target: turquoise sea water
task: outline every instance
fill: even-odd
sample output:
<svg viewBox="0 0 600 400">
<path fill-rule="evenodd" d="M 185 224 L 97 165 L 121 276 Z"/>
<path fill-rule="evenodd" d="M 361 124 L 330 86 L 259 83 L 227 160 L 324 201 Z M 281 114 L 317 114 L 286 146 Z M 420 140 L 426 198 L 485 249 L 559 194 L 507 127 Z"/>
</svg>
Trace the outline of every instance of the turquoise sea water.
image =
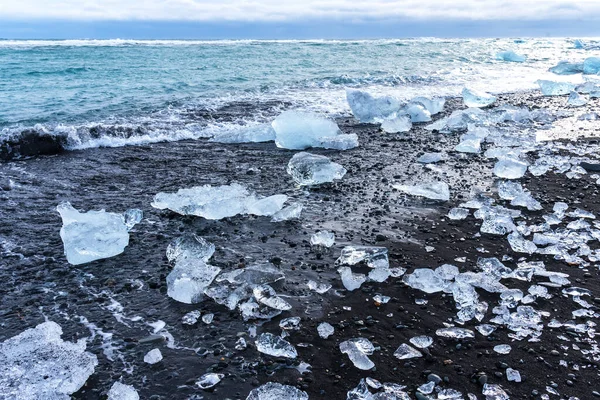
<svg viewBox="0 0 600 400">
<path fill-rule="evenodd" d="M 593 52 L 575 48 L 571 39 L 470 39 L 466 40 L 408 39 L 404 40 L 343 41 L 128 41 L 124 40 L 34 41 L 0 41 L 0 137 L 28 128 L 50 131 L 68 131 L 73 148 L 119 145 L 207 136 L 213 131 L 241 125 L 268 121 L 283 108 L 297 108 L 336 114 L 348 112 L 344 88 L 354 87 L 407 99 L 416 95 L 455 95 L 466 85 L 494 92 L 516 91 L 534 88 L 536 80 L 541 78 L 578 80 L 582 77 L 556 77 L 546 71 L 562 59 L 582 60 Z M 528 57 L 526 63 L 511 63 L 494 59 L 497 52 L 511 49 Z M 219 117 L 219 108 L 234 104 L 239 105 L 225 117 Z"/>
</svg>

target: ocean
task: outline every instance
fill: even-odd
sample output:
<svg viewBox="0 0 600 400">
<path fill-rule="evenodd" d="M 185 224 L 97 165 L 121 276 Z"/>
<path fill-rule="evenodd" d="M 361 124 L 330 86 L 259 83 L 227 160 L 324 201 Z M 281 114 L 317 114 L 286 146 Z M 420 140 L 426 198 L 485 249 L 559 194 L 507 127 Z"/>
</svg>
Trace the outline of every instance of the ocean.
<svg viewBox="0 0 600 400">
<path fill-rule="evenodd" d="M 458 94 L 465 85 L 495 93 L 502 93 L 533 89 L 537 79 L 582 79 L 556 76 L 546 71 L 560 60 L 583 60 L 591 52 L 576 48 L 575 41 L 567 38 L 511 39 L 418 39 L 341 41 L 337 40 L 277 41 L 185 41 L 177 40 L 143 41 L 126 40 L 0 41 L 0 141 L 26 130 L 68 135 L 67 149 L 128 145 L 209 137 L 220 130 L 267 122 L 284 109 L 300 109 L 341 116 L 349 111 L 345 96 L 345 88 L 360 88 L 375 94 L 389 94 L 405 100 L 415 96 L 445 96 Z M 496 60 L 496 53 L 510 49 L 528 58 L 523 64 Z"/>
</svg>

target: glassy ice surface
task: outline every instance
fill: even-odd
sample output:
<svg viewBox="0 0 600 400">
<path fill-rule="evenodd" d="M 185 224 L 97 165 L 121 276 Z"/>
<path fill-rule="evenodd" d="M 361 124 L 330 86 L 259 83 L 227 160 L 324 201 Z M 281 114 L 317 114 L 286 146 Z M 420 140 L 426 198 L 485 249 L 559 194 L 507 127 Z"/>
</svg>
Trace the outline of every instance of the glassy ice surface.
<svg viewBox="0 0 600 400">
<path fill-rule="evenodd" d="M 473 153 L 475 154 L 481 152 L 481 139 L 477 137 L 470 135 L 463 135 L 459 144 L 455 147 L 455 151 L 465 153 Z"/>
<path fill-rule="evenodd" d="M 209 389 L 215 386 L 224 378 L 224 374 L 212 373 L 208 373 L 203 375 L 196 381 L 196 385 L 202 389 Z"/>
<path fill-rule="evenodd" d="M 297 357 L 297 352 L 293 345 L 288 342 L 280 337 L 269 333 L 262 333 L 258 338 L 255 343 L 258 351 L 262 353 L 276 357 L 292 358 L 292 359 Z"/>
<path fill-rule="evenodd" d="M 490 94 L 482 91 L 466 88 L 464 88 L 462 92 L 463 99 L 464 103 L 467 107 L 475 107 L 479 108 L 482 107 L 486 107 L 496 102 L 497 98 Z"/>
<path fill-rule="evenodd" d="M 446 338 L 459 339 L 470 338 L 474 338 L 474 332 L 468 329 L 455 327 L 451 327 L 447 328 L 441 328 L 436 331 L 436 335 L 442 337 Z"/>
<path fill-rule="evenodd" d="M 122 214 L 111 213 L 103 211 L 90 211 L 82 213 L 73 208 L 69 202 L 63 202 L 56 207 L 61 216 L 63 224 L 60 231 L 60 235 L 64 245 L 64 252 L 69 263 L 73 265 L 83 264 L 100 259 L 112 257 L 122 253 L 129 242 L 129 228 Z"/>
<path fill-rule="evenodd" d="M 300 328 L 301 321 L 301 317 L 290 317 L 288 318 L 282 319 L 279 324 L 279 327 L 284 330 L 296 330 Z"/>
<path fill-rule="evenodd" d="M 294 155 L 288 164 L 287 169 L 288 174 L 291 175 L 295 182 L 300 185 L 316 185 L 341 179 L 347 172 L 345 168 L 339 164 L 331 161 L 328 157 L 312 154 L 305 152 L 301 152 Z"/>
<path fill-rule="evenodd" d="M 342 342 L 339 346 L 340 350 L 343 354 L 347 354 L 350 359 L 356 368 L 363 370 L 370 370 L 376 365 L 369 359 L 368 355 L 372 355 L 375 350 L 373 345 L 367 338 L 355 338 Z"/>
<path fill-rule="evenodd" d="M 510 179 L 518 179 L 524 176 L 528 168 L 528 164 L 524 162 L 517 160 L 507 158 L 499 160 L 495 165 L 494 170 L 494 175 L 501 178 Z"/>
<path fill-rule="evenodd" d="M 497 353 L 502 354 L 508 354 L 510 353 L 512 349 L 510 345 L 502 344 L 504 345 L 498 345 L 494 347 L 494 351 Z"/>
<path fill-rule="evenodd" d="M 193 215 L 213 220 L 217 220 L 241 214 L 249 214 L 270 216 L 281 210 L 288 196 L 283 195 L 276 195 L 265 198 L 259 197 L 240 184 L 235 183 L 230 185 L 216 186 L 207 185 L 181 189 L 174 193 L 161 192 L 156 195 L 152 203 L 153 207 L 161 210 L 168 209 L 182 215 Z"/>
<path fill-rule="evenodd" d="M 290 310 L 292 307 L 287 301 L 277 295 L 275 291 L 271 286 L 265 284 L 263 285 L 255 286 L 253 289 L 253 295 L 257 302 L 267 306 L 274 309 L 283 311 Z"/>
<path fill-rule="evenodd" d="M 312 235 L 310 239 L 310 244 L 313 246 L 320 246 L 328 248 L 332 246 L 335 242 L 335 234 L 331 232 L 327 231 L 319 231 Z"/>
<path fill-rule="evenodd" d="M 318 325 L 317 329 L 318 333 L 321 338 L 326 339 L 330 336 L 334 334 L 335 329 L 332 325 L 326 322 L 323 322 Z"/>
<path fill-rule="evenodd" d="M 555 66 L 550 68 L 549 71 L 555 74 L 560 75 L 571 75 L 578 74 L 583 72 L 583 63 L 574 63 L 567 61 L 561 61 Z"/>
<path fill-rule="evenodd" d="M 520 55 L 511 50 L 506 50 L 508 51 L 502 51 L 496 54 L 496 59 L 499 60 L 511 62 L 524 62 L 526 61 L 526 57 L 522 55 Z"/>
<path fill-rule="evenodd" d="M 414 358 L 418 358 L 423 356 L 421 352 L 414 348 L 406 344 L 401 344 L 398 348 L 394 353 L 395 357 L 401 360 Z"/>
<path fill-rule="evenodd" d="M 410 103 L 423 105 L 428 112 L 432 115 L 438 114 L 443 111 L 446 99 L 441 97 L 428 98 L 424 97 L 416 97 L 411 99 Z"/>
<path fill-rule="evenodd" d="M 436 163 L 441 161 L 445 158 L 444 157 L 443 153 L 425 153 L 417 159 L 417 162 L 424 164 Z"/>
<path fill-rule="evenodd" d="M 388 119 L 393 119 L 400 109 L 402 105 L 399 100 L 391 96 L 379 97 L 375 97 L 366 92 L 352 89 L 346 89 L 346 97 L 349 105 L 355 118 L 364 123 L 380 123 Z"/>
<path fill-rule="evenodd" d="M 271 222 L 280 222 L 289 220 L 294 219 L 299 219 L 301 215 L 304 206 L 300 203 L 293 203 L 272 215 Z"/>
<path fill-rule="evenodd" d="M 537 250 L 537 246 L 532 242 L 523 238 L 518 232 L 513 232 L 508 235 L 508 241 L 513 251 L 521 253 L 534 254 Z"/>
<path fill-rule="evenodd" d="M 334 137 L 342 133 L 336 123 L 332 120 L 313 113 L 293 111 L 286 111 L 281 114 L 271 123 L 276 133 L 276 137 L 275 142 L 278 147 L 295 150 L 301 150 L 313 147 L 319 147 L 321 138 L 330 137 Z"/>
<path fill-rule="evenodd" d="M 431 121 L 431 114 L 425 106 L 420 104 L 410 103 L 401 109 L 401 112 L 409 115 L 412 123 L 416 123 L 429 122 Z"/>
<path fill-rule="evenodd" d="M 409 340 L 411 344 L 412 344 L 416 347 L 422 349 L 427 348 L 433 344 L 433 338 L 429 336 L 423 336 L 425 335 L 421 336 L 417 336 L 410 339 Z"/>
<path fill-rule="evenodd" d="M 86 351 L 86 338 L 74 343 L 61 340 L 62 330 L 60 326 L 54 322 L 49 321 L 38 325 L 0 343 L 0 386 L 3 396 L 8 399 L 57 399 L 66 400 L 70 399 L 70 395 L 78 391 L 93 373 L 98 361 L 96 356 Z"/>
<path fill-rule="evenodd" d="M 240 143 L 263 142 L 275 141 L 276 134 L 271 124 L 260 124 L 252 126 L 242 127 L 237 129 L 227 130 L 217 133 L 214 137 L 210 139 L 211 142 L 226 143 Z"/>
<path fill-rule="evenodd" d="M 600 57 L 589 57 L 584 60 L 583 67 L 583 73 L 586 74 L 599 74 L 600 72 Z"/>
<path fill-rule="evenodd" d="M 186 325 L 192 325 L 196 324 L 199 319 L 202 313 L 198 310 L 194 310 L 186 314 L 182 317 L 182 323 Z"/>
<path fill-rule="evenodd" d="M 331 289 L 332 285 L 327 283 L 318 283 L 312 280 L 307 282 L 307 285 L 309 289 L 314 291 L 320 294 L 324 294 L 325 293 L 330 289 Z"/>
<path fill-rule="evenodd" d="M 535 82 L 539 85 L 543 95 L 546 96 L 553 96 L 564 95 L 568 94 L 575 89 L 575 85 L 567 82 L 557 82 L 546 80 L 539 80 Z"/>
<path fill-rule="evenodd" d="M 358 138 L 358 134 L 340 134 L 336 136 L 321 137 L 317 143 L 312 147 L 318 147 L 327 149 L 342 150 L 347 150 L 355 148 L 359 146 Z"/>
<path fill-rule="evenodd" d="M 108 393 L 108 397 L 107 400 L 139 400 L 139 395 L 134 387 L 130 385 L 123 384 L 119 382 L 115 382 L 112 386 Z"/>
<path fill-rule="evenodd" d="M 336 260 L 336 264 L 347 265 L 355 265 L 361 262 L 366 262 L 369 267 L 374 268 L 389 268 L 388 251 L 386 247 L 370 246 L 347 246 L 342 249 L 340 257 Z"/>
<path fill-rule="evenodd" d="M 163 358 L 162 354 L 159 349 L 153 349 L 148 352 L 144 357 L 144 362 L 148 363 L 149 364 L 155 364 L 161 361 Z"/>
<path fill-rule="evenodd" d="M 338 269 L 342 282 L 343 286 L 349 291 L 353 291 L 359 288 L 365 281 L 366 283 L 367 277 L 363 274 L 353 273 L 350 267 L 341 267 Z"/>
<path fill-rule="evenodd" d="M 136 225 L 142 221 L 143 217 L 143 211 L 138 209 L 129 209 L 131 210 L 127 210 L 124 214 L 124 221 L 126 226 L 128 230 L 130 230 Z"/>
<path fill-rule="evenodd" d="M 448 212 L 447 216 L 452 220 L 462 220 L 468 217 L 468 216 L 470 212 L 468 209 L 464 208 L 453 208 Z"/>
<path fill-rule="evenodd" d="M 381 125 L 382 130 L 387 133 L 401 133 L 410 131 L 412 128 L 412 124 L 411 117 L 407 115 L 399 115 L 393 118 L 384 120 Z"/>
<path fill-rule="evenodd" d="M 445 281 L 435 270 L 422 268 L 423 269 L 416 269 L 412 274 L 406 275 L 403 278 L 404 283 L 413 288 L 430 294 L 442 291 L 447 286 Z"/>
<path fill-rule="evenodd" d="M 572 91 L 570 94 L 569 99 L 568 97 L 567 105 L 574 107 L 580 107 L 586 105 L 589 101 L 584 97 L 575 91 Z"/>
<path fill-rule="evenodd" d="M 448 184 L 444 182 L 429 182 L 416 185 L 402 185 L 398 184 L 392 186 L 396 189 L 407 194 L 417 196 L 424 197 L 435 200 L 446 201 L 450 200 L 450 193 Z"/>
<path fill-rule="evenodd" d="M 517 382 L 517 383 L 521 382 L 521 376 L 519 371 L 511 368 L 507 368 L 506 370 L 506 374 L 507 380 L 513 382 Z"/>
<path fill-rule="evenodd" d="M 251 391 L 245 400 L 308 400 L 309 398 L 306 392 L 304 392 L 292 386 L 284 385 L 277 383 L 269 382 Z"/>
<path fill-rule="evenodd" d="M 510 398 L 504 389 L 500 385 L 494 384 L 485 384 L 482 393 L 486 398 L 486 400 L 510 400 Z"/>
</svg>

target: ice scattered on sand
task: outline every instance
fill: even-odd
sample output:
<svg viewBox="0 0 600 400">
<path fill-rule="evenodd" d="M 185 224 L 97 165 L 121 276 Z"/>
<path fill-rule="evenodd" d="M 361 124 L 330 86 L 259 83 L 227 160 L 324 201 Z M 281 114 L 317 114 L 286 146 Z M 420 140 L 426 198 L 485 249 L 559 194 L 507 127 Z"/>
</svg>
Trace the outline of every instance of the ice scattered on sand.
<svg viewBox="0 0 600 400">
<path fill-rule="evenodd" d="M 121 382 L 115 382 L 112 386 L 108 393 L 107 400 L 139 400 L 139 394 L 133 386 L 120 383 Z"/>
<path fill-rule="evenodd" d="M 317 329 L 318 333 L 321 338 L 326 339 L 330 336 L 334 334 L 335 329 L 332 325 L 326 322 L 323 322 L 318 325 Z"/>
<path fill-rule="evenodd" d="M 311 236 L 310 241 L 311 246 L 321 246 L 327 248 L 332 247 L 335 242 L 335 234 L 331 232 L 325 231 L 319 231 Z"/>
<path fill-rule="evenodd" d="M 351 89 L 346 89 L 346 97 L 349 105 L 355 118 L 364 123 L 380 123 L 388 119 L 393 119 L 400 109 L 402 105 L 399 100 L 391 96 L 381 97 L 374 97 L 368 93 L 363 91 Z"/>
<path fill-rule="evenodd" d="M 73 208 L 69 202 L 63 202 L 56 207 L 61 216 L 63 224 L 60 231 L 61 238 L 64 244 L 64 252 L 70 264 L 77 265 L 115 256 L 123 252 L 125 248 L 129 243 L 129 230 L 135 225 L 134 220 L 129 219 L 127 225 L 124 215 L 102 211 L 90 211 L 82 213 Z"/>
<path fill-rule="evenodd" d="M 401 360 L 414 358 L 418 358 L 424 356 L 421 352 L 414 348 L 406 344 L 401 344 L 398 348 L 394 353 L 395 357 Z"/>
<path fill-rule="evenodd" d="M 264 142 L 275 141 L 276 134 L 271 124 L 260 124 L 257 125 L 242 127 L 235 129 L 223 130 L 210 139 L 211 142 L 226 143 L 241 143 Z"/>
<path fill-rule="evenodd" d="M 336 264 L 341 265 L 355 265 L 364 261 L 370 268 L 385 268 L 389 267 L 388 252 L 387 248 L 374 246 L 347 246 L 342 249 L 340 257 L 336 260 Z"/>
<path fill-rule="evenodd" d="M 186 325 L 192 325 L 196 324 L 202 313 L 198 310 L 194 310 L 186 314 L 182 317 L 182 323 Z"/>
<path fill-rule="evenodd" d="M 497 98 L 490 94 L 482 91 L 466 88 L 464 88 L 462 92 L 463 99 L 464 103 L 467 107 L 475 107 L 479 108 L 482 107 L 486 107 L 496 102 Z"/>
<path fill-rule="evenodd" d="M 289 303 L 282 298 L 278 296 L 275 291 L 271 286 L 265 284 L 263 285 L 255 286 L 253 289 L 253 293 L 254 297 L 258 303 L 262 304 L 274 309 L 284 311 L 290 310 L 292 307 Z"/>
<path fill-rule="evenodd" d="M 486 397 L 485 400 L 510 400 L 510 398 L 501 386 L 496 384 L 488 384 L 486 383 L 483 388 L 482 393 Z"/>
<path fill-rule="evenodd" d="M 288 331 L 294 330 L 298 330 L 300 327 L 301 322 L 301 318 L 299 317 L 290 317 L 288 318 L 282 319 L 279 324 L 279 327 L 284 330 L 290 330 Z"/>
<path fill-rule="evenodd" d="M 241 214 L 252 214 L 262 216 L 270 216 L 280 211 L 287 200 L 287 195 L 276 195 L 268 197 L 258 197 L 242 185 L 235 183 L 230 185 L 216 186 L 207 185 L 181 189 L 174 193 L 157 193 L 151 206 L 161 210 L 168 209 L 182 215 L 193 215 L 213 220 L 217 220 Z"/>
<path fill-rule="evenodd" d="M 306 392 L 304 392 L 292 386 L 284 385 L 277 383 L 269 382 L 251 391 L 245 400 L 308 400 L 309 398 Z"/>
<path fill-rule="evenodd" d="M 411 195 L 429 198 L 434 200 L 447 201 L 450 199 L 450 193 L 448 184 L 444 182 L 427 182 L 422 184 L 414 185 L 403 185 L 399 184 L 393 185 L 393 188 L 408 194 Z"/>
<path fill-rule="evenodd" d="M 569 99 L 568 97 L 567 105 L 574 107 L 580 107 L 586 105 L 589 101 L 584 97 L 575 91 L 572 91 L 570 94 Z"/>
<path fill-rule="evenodd" d="M 304 206 L 300 203 L 293 203 L 272 215 L 271 222 L 280 222 L 295 219 L 299 219 L 301 215 Z"/>
<path fill-rule="evenodd" d="M 62 329 L 57 323 L 49 321 L 38 325 L 0 343 L 0 386 L 3 398 L 28 400 L 41 399 L 56 399 L 67 400 L 83 386 L 98 364 L 97 356 L 86 352 L 86 339 L 80 339 L 77 343 L 66 342 L 61 339 Z"/>
<path fill-rule="evenodd" d="M 369 359 L 368 355 L 374 354 L 375 348 L 369 340 L 365 338 L 355 338 L 342 342 L 339 346 L 340 350 L 343 354 L 347 354 L 350 359 L 356 368 L 363 370 L 370 370 L 376 365 Z"/>
<path fill-rule="evenodd" d="M 568 94 L 575 89 L 575 85 L 571 83 L 565 82 L 557 82 L 546 80 L 539 80 L 535 82 L 539 85 L 543 95 L 546 96 L 555 96 L 564 95 Z"/>
<path fill-rule="evenodd" d="M 208 373 L 203 375 L 196 381 L 196 385 L 202 389 L 204 390 L 209 389 L 215 386 L 224 378 L 224 374 L 212 373 Z"/>
<path fill-rule="evenodd" d="M 148 352 L 144 357 L 144 362 L 148 363 L 149 364 L 155 364 L 161 361 L 163 358 L 162 354 L 159 349 L 153 349 Z"/>
<path fill-rule="evenodd" d="M 262 353 L 276 357 L 292 358 L 290 359 L 297 358 L 297 352 L 293 345 L 288 342 L 280 337 L 269 333 L 262 333 L 255 342 L 257 350 Z"/>
<path fill-rule="evenodd" d="M 520 55 L 511 50 L 506 50 L 508 51 L 502 51 L 497 53 L 496 55 L 496 59 L 499 60 L 510 62 L 517 62 L 521 63 L 526 61 L 526 57 L 522 55 Z"/>
<path fill-rule="evenodd" d="M 341 179 L 347 172 L 345 168 L 339 164 L 332 162 L 329 158 L 324 156 L 311 154 L 306 152 L 301 152 L 294 155 L 288 164 L 287 169 L 288 174 L 291 175 L 295 182 L 300 185 L 316 185 Z"/>
<path fill-rule="evenodd" d="M 123 216 L 124 216 L 124 222 L 128 230 L 131 230 L 132 228 L 143 220 L 143 211 L 139 209 L 130 209 L 125 212 Z"/>
<path fill-rule="evenodd" d="M 383 121 L 381 125 L 382 130 L 387 133 L 400 133 L 409 132 L 412 128 L 412 122 L 410 116 L 406 115 L 399 115 L 397 117 Z"/>
<path fill-rule="evenodd" d="M 319 147 L 344 149 L 354 147 L 355 135 L 343 135 L 336 123 L 332 120 L 312 113 L 293 111 L 286 111 L 281 114 L 272 122 L 272 126 L 276 133 L 276 137 L 275 142 L 278 147 L 294 150 L 303 150 L 312 147 Z"/>
</svg>

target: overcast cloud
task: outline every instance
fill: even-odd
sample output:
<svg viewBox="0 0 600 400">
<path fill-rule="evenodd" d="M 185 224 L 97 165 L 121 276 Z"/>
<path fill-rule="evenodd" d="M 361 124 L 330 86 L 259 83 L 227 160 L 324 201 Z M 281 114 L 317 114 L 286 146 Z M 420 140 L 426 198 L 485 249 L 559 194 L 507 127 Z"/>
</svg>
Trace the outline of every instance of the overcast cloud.
<svg viewBox="0 0 600 400">
<path fill-rule="evenodd" d="M 504 20 L 587 19 L 600 17 L 600 0 L 491 0 L 408 0 L 404 1 L 390 0 L 359 1 L 347 0 L 144 0 L 0 0 L 0 19 L 10 20 L 47 19 L 94 20 L 233 21 L 255 21 L 278 22 L 314 19 L 336 19 L 351 22 L 378 19 L 408 19 L 435 20 L 444 19 L 477 20 Z"/>
</svg>

